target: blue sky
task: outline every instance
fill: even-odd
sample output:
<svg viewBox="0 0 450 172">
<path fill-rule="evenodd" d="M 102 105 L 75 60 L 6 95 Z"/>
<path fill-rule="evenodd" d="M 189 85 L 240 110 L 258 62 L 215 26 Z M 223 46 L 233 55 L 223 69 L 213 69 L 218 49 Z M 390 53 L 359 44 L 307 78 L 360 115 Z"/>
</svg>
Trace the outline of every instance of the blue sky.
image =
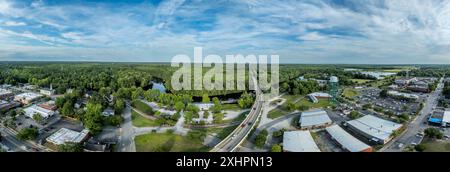
<svg viewBox="0 0 450 172">
<path fill-rule="evenodd" d="M 438 0 L 306 0 L 181 0 L 154 1 L 132 0 L 106 0 L 102 1 L 88 0 L 35 0 L 0 0 L 0 61 L 31 61 L 38 60 L 61 61 L 128 61 L 169 62 L 176 54 L 186 54 L 192 56 L 194 46 L 202 46 L 205 54 L 217 54 L 223 56 L 230 54 L 279 54 L 281 63 L 361 63 L 365 64 L 402 63 L 450 63 L 450 1 Z"/>
</svg>

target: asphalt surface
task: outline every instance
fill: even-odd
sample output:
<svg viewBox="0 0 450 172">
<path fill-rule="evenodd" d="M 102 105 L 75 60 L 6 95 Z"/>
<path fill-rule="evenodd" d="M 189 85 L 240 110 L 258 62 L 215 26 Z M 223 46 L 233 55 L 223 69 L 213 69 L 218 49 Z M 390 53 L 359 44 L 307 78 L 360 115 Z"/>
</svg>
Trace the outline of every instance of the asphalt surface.
<svg viewBox="0 0 450 172">
<path fill-rule="evenodd" d="M 127 102 L 127 105 L 124 111 L 123 115 L 124 119 L 124 123 L 121 125 L 120 132 L 120 136 L 118 144 L 118 151 L 123 152 L 135 152 L 134 136 L 134 129 L 132 124 L 131 113 L 131 108 Z"/>
<path fill-rule="evenodd" d="M 424 106 L 420 113 L 418 117 L 408 124 L 406 132 L 396 138 L 387 145 L 380 151 L 391 152 L 397 152 L 401 151 L 406 145 L 410 145 L 419 144 L 423 138 L 417 135 L 419 132 L 424 130 L 429 127 L 427 121 L 429 115 L 438 104 L 438 100 L 442 93 L 444 84 L 443 82 L 443 78 L 441 78 L 439 83 L 435 91 L 430 94 L 425 102 Z M 403 144 L 405 146 L 400 147 L 399 144 Z"/>
</svg>

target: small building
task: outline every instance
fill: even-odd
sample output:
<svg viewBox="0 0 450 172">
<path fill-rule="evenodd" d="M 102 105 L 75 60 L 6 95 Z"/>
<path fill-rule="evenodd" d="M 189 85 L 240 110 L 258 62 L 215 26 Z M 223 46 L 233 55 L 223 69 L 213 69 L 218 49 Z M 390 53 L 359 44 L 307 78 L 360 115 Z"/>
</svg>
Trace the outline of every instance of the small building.
<svg viewBox="0 0 450 172">
<path fill-rule="evenodd" d="M 51 110 L 45 109 L 36 105 L 33 105 L 24 109 L 25 115 L 33 119 L 34 115 L 39 115 L 43 118 L 46 119 L 54 115 L 55 113 L 56 112 Z"/>
<path fill-rule="evenodd" d="M 0 100 L 0 111 L 7 111 L 14 108 L 19 106 L 20 104 L 16 102 L 10 102 L 2 100 Z"/>
<path fill-rule="evenodd" d="M 345 150 L 351 152 L 373 152 L 373 148 L 372 147 L 357 139 L 340 127 L 341 126 L 336 125 L 332 125 L 332 126 L 326 128 L 327 133 L 331 136 L 331 138 Z"/>
<path fill-rule="evenodd" d="M 318 103 L 319 102 L 317 98 L 316 97 L 312 95 L 308 95 L 309 100 L 313 103 Z"/>
<path fill-rule="evenodd" d="M 432 125 L 434 124 L 435 125 L 442 125 L 443 123 L 444 111 L 435 111 L 429 116 L 428 121 L 428 123 Z"/>
<path fill-rule="evenodd" d="M 448 110 L 447 109 L 444 113 L 442 120 L 442 126 L 446 127 L 450 126 L 450 111 Z"/>
<path fill-rule="evenodd" d="M 387 94 L 391 96 L 397 97 L 401 97 L 409 99 L 415 100 L 419 99 L 419 96 L 414 94 L 404 93 L 396 91 L 388 91 Z"/>
<path fill-rule="evenodd" d="M 402 86 L 406 86 L 413 82 L 416 82 L 417 80 L 418 79 L 414 77 L 412 78 L 403 78 L 397 79 L 393 82 L 397 85 Z"/>
<path fill-rule="evenodd" d="M 317 109 L 319 110 L 314 110 L 310 111 L 302 112 L 299 120 L 300 128 L 303 129 L 309 129 L 322 128 L 328 126 L 332 124 L 332 122 L 327 113 L 327 112 L 321 109 Z"/>
<path fill-rule="evenodd" d="M 428 86 L 423 86 L 415 85 L 411 85 L 413 86 L 408 86 L 407 89 L 411 91 L 416 92 L 429 93 L 431 91 Z"/>
<path fill-rule="evenodd" d="M 193 103 L 193 105 L 197 106 L 199 109 L 203 111 L 208 110 L 215 105 L 212 103 Z"/>
<path fill-rule="evenodd" d="M 389 142 L 393 137 L 392 135 L 395 131 L 399 130 L 402 126 L 402 124 L 400 124 L 390 121 L 386 120 L 370 115 L 366 115 L 362 117 L 354 120 L 348 121 L 346 124 L 351 131 L 368 139 L 368 141 L 373 142 L 377 144 L 385 144 Z"/>
<path fill-rule="evenodd" d="M 13 96 L 13 93 L 11 91 L 4 89 L 0 88 L 0 99 L 3 99 Z"/>
<path fill-rule="evenodd" d="M 39 107 L 49 110 L 54 111 L 58 108 L 57 107 L 55 103 L 55 101 L 47 101 L 49 102 L 42 103 L 38 105 Z"/>
<path fill-rule="evenodd" d="M 317 99 L 326 98 L 331 98 L 332 96 L 330 94 L 322 92 L 316 92 L 308 94 L 308 96 L 313 96 L 317 98 Z"/>
<path fill-rule="evenodd" d="M 36 93 L 30 92 L 26 92 L 28 93 L 23 93 L 15 96 L 13 100 L 21 103 L 27 105 L 38 99 L 43 97 L 43 95 Z"/>
<path fill-rule="evenodd" d="M 42 89 L 41 88 L 40 93 L 47 96 L 53 96 L 55 94 L 55 90 L 49 89 Z"/>
<path fill-rule="evenodd" d="M 47 141 L 55 145 L 61 145 L 67 142 L 78 143 L 80 143 L 84 141 L 88 136 L 89 130 L 85 129 L 80 132 L 75 131 L 65 128 L 61 128 L 61 129 L 54 133 L 50 136 L 46 138 L 46 142 Z"/>
<path fill-rule="evenodd" d="M 284 132 L 283 137 L 283 151 L 286 152 L 320 152 L 320 151 L 309 131 L 287 131 L 289 132 Z"/>
</svg>

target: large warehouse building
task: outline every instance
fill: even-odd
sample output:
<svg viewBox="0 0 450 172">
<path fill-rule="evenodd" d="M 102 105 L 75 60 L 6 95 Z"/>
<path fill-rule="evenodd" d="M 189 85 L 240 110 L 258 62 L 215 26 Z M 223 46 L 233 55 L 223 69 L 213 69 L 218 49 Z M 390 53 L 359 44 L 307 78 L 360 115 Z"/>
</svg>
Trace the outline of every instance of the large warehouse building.
<svg viewBox="0 0 450 172">
<path fill-rule="evenodd" d="M 21 103 L 27 105 L 40 98 L 44 96 L 43 95 L 31 92 L 27 92 L 29 93 L 24 93 L 17 95 L 14 97 L 14 101 L 20 102 Z"/>
<path fill-rule="evenodd" d="M 331 136 L 333 140 L 337 142 L 344 150 L 351 152 L 373 152 L 373 148 L 370 146 L 357 139 L 340 127 L 341 126 L 336 125 L 332 125 L 332 126 L 326 128 L 327 133 Z"/>
<path fill-rule="evenodd" d="M 320 152 L 320 150 L 316 144 L 309 131 L 290 131 L 288 132 L 284 132 L 283 139 L 283 151 L 286 152 Z"/>
<path fill-rule="evenodd" d="M 302 111 L 301 116 L 299 120 L 300 128 L 303 129 L 309 129 L 322 128 L 328 126 L 332 124 L 332 122 L 327 113 L 327 112 L 321 109 L 317 110 L 315 110 L 303 112 Z"/>
<path fill-rule="evenodd" d="M 80 132 L 74 131 L 66 128 L 62 128 L 47 138 L 46 140 L 51 143 L 56 145 L 60 145 L 66 143 L 66 142 L 79 143 L 85 140 L 88 136 L 89 131 L 86 129 Z"/>
<path fill-rule="evenodd" d="M 374 142 L 380 144 L 385 144 L 390 141 L 393 137 L 392 138 L 392 133 L 402 127 L 402 125 L 397 123 L 386 120 L 371 115 L 367 115 L 363 117 L 361 117 L 361 118 L 349 121 L 346 123 L 350 130 L 362 136 L 367 138 L 369 141 Z"/>
</svg>

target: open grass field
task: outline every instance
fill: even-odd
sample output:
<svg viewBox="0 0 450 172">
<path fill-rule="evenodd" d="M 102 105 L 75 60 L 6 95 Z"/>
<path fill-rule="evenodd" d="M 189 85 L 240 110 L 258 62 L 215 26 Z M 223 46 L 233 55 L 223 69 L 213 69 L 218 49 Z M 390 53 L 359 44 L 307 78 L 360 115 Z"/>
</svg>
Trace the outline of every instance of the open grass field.
<svg viewBox="0 0 450 172">
<path fill-rule="evenodd" d="M 422 144 L 426 146 L 425 152 L 450 152 L 450 142 L 448 141 L 433 141 L 427 140 L 429 141 L 424 141 Z"/>
<path fill-rule="evenodd" d="M 352 98 L 358 95 L 358 92 L 356 90 L 349 88 L 345 88 L 343 92 L 343 96 L 347 98 Z"/>
<path fill-rule="evenodd" d="M 139 114 L 133 110 L 132 111 L 132 122 L 133 126 L 138 127 L 148 127 L 159 126 L 160 124 L 155 120 L 151 120 L 143 117 Z"/>
<path fill-rule="evenodd" d="M 223 139 L 227 137 L 238 125 L 234 126 L 233 126 L 222 128 L 209 128 L 208 127 L 207 132 L 211 134 L 213 133 L 216 133 L 216 137 L 220 139 Z"/>
<path fill-rule="evenodd" d="M 136 151 L 139 152 L 203 152 L 208 151 L 208 148 L 197 142 L 187 138 L 188 137 L 178 135 L 171 133 L 151 133 L 149 134 L 140 135 L 135 137 Z"/>
<path fill-rule="evenodd" d="M 153 115 L 153 110 L 150 106 L 143 102 L 139 100 L 135 100 L 132 102 L 132 106 L 141 112 L 142 112 L 148 115 Z"/>
<path fill-rule="evenodd" d="M 290 112 L 287 112 L 278 108 L 276 108 L 268 112 L 268 118 L 273 119 L 280 117 L 289 113 Z"/>
<path fill-rule="evenodd" d="M 367 83 L 371 81 L 372 81 L 374 80 L 362 79 L 351 79 L 352 82 L 359 84 L 363 84 Z"/>
<path fill-rule="evenodd" d="M 324 108 L 329 106 L 331 105 L 329 100 L 327 99 L 319 99 L 319 102 L 317 103 L 313 103 L 307 99 L 305 98 L 303 99 L 298 102 L 297 101 L 297 105 L 302 106 L 302 105 L 310 107 L 310 109 L 320 108 Z"/>
<path fill-rule="evenodd" d="M 223 111 L 224 110 L 239 111 L 242 110 L 239 106 L 238 104 L 223 104 L 222 107 Z"/>
</svg>

